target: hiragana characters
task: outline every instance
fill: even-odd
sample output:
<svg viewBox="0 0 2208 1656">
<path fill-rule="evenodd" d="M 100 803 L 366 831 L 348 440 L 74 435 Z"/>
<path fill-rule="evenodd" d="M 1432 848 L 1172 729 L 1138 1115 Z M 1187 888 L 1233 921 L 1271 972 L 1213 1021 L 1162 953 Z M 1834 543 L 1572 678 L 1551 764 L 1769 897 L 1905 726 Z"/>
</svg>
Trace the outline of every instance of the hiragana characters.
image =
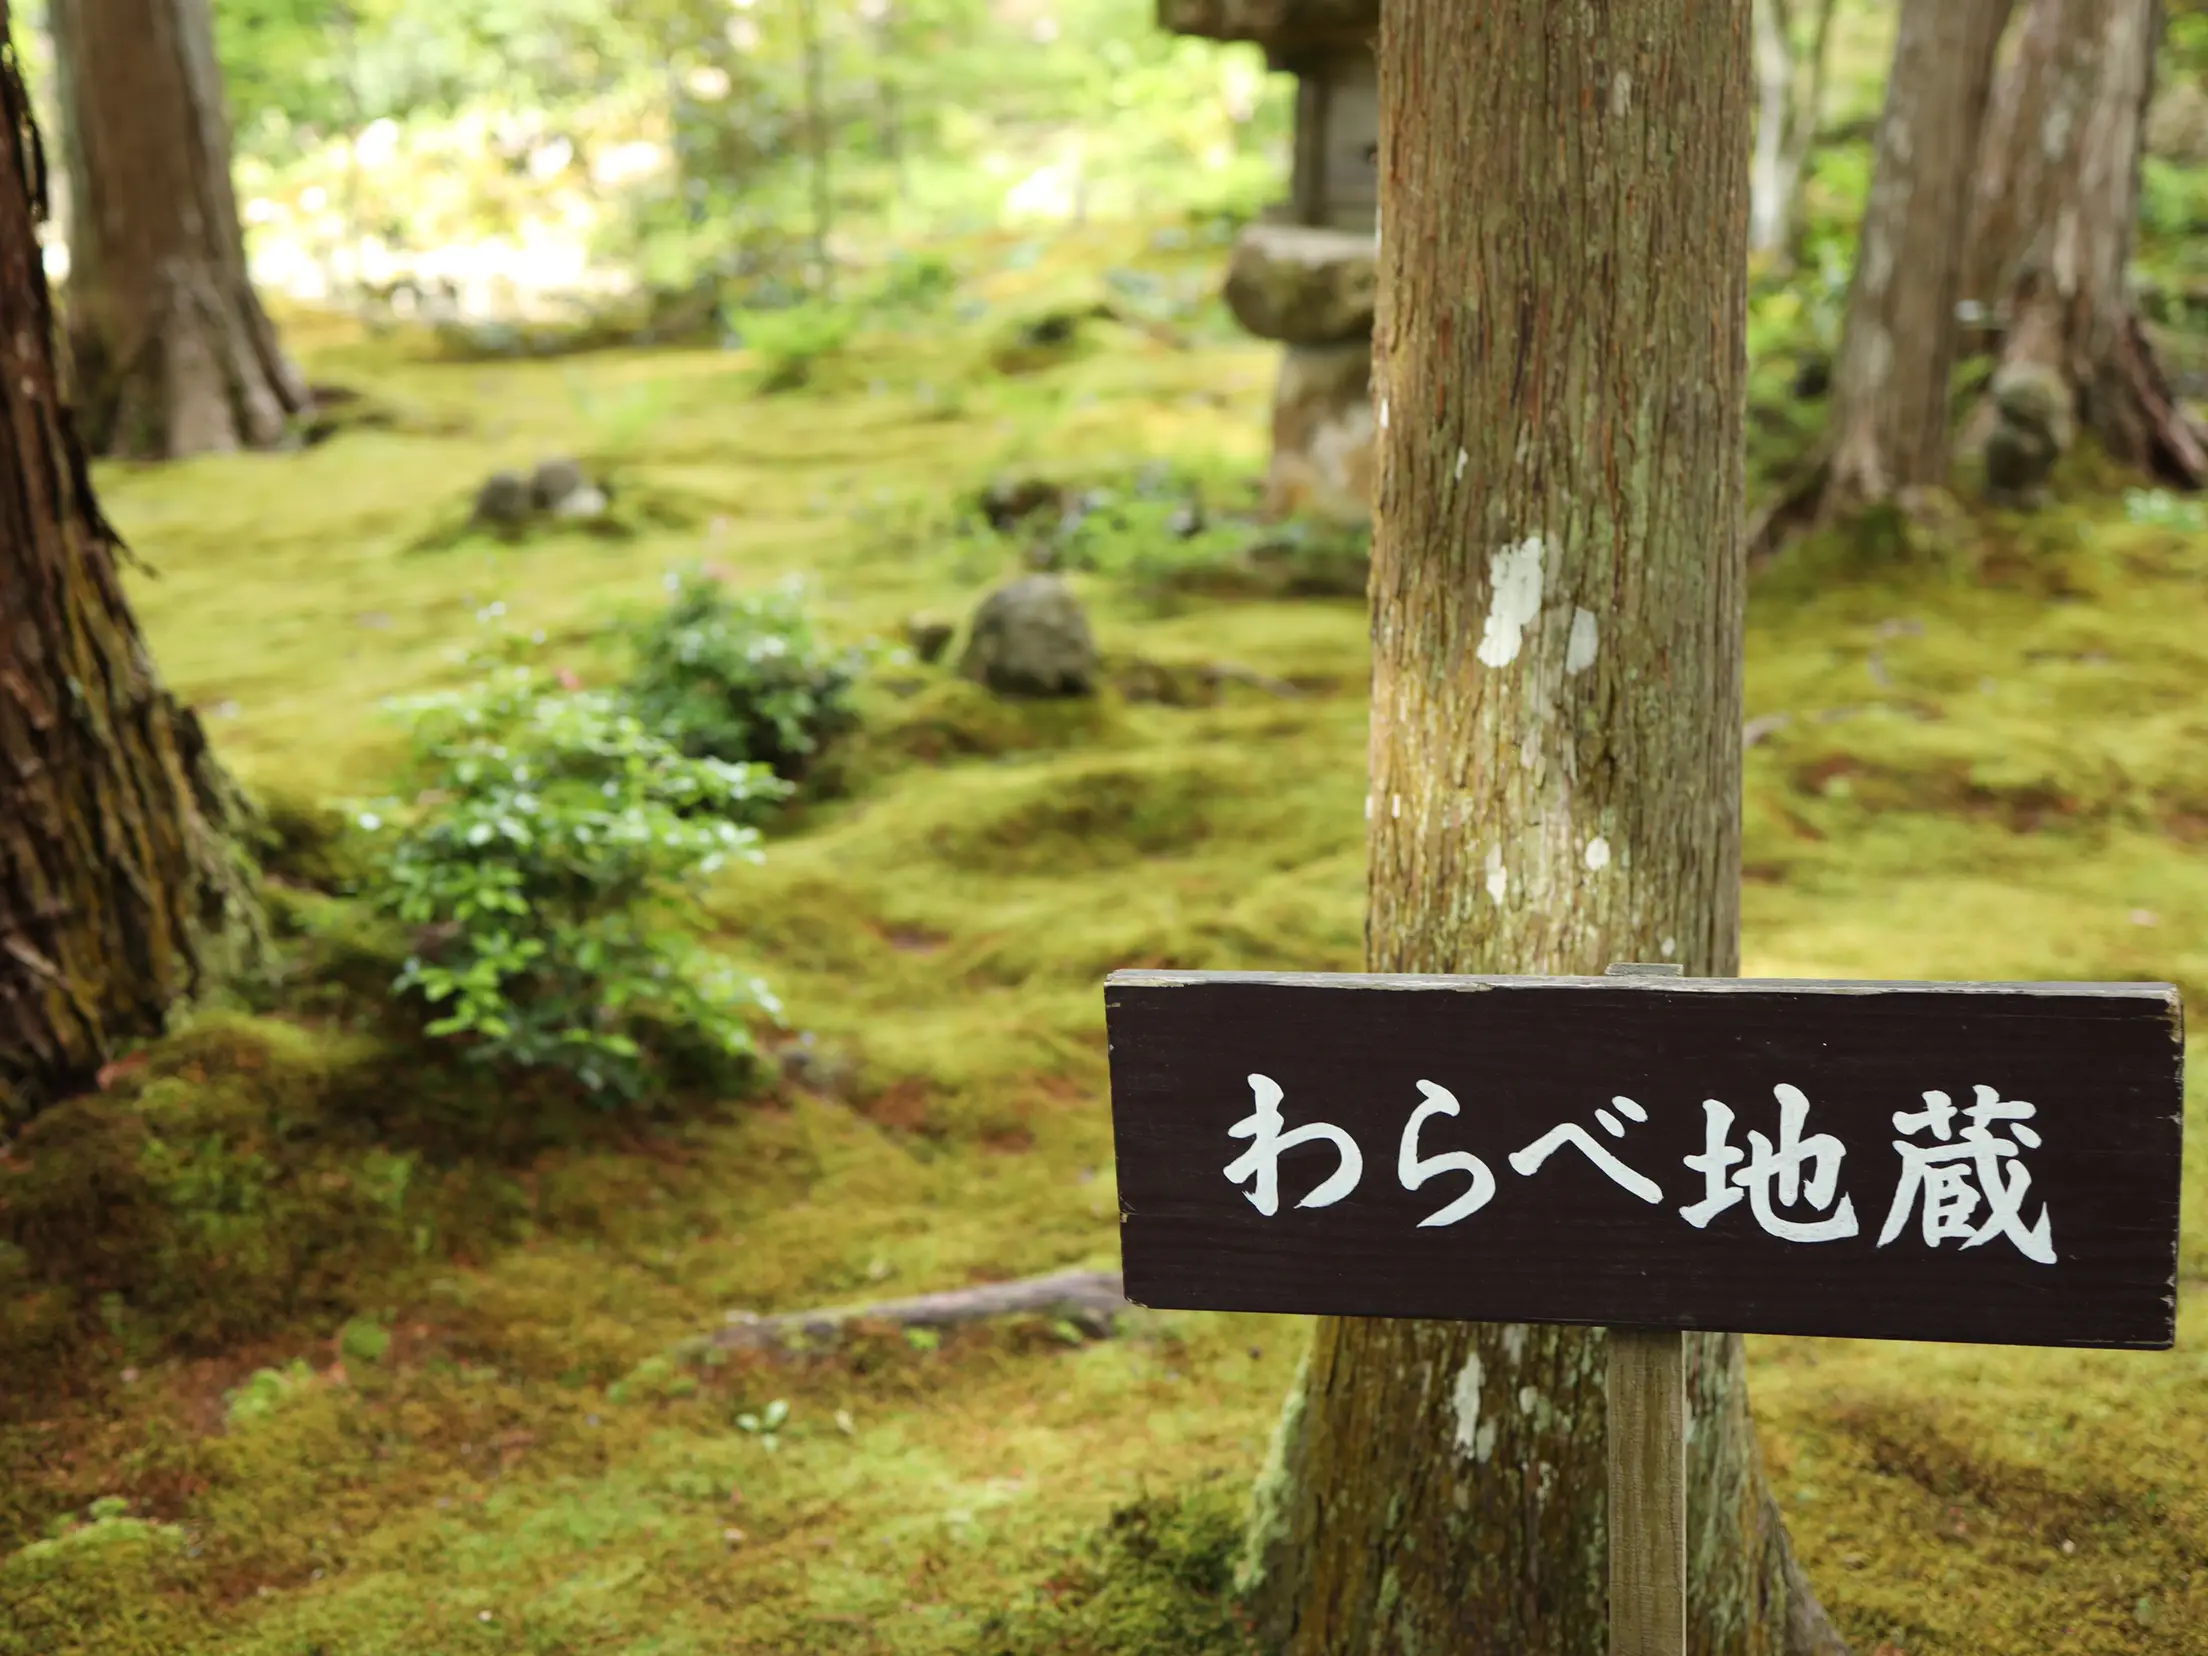
<svg viewBox="0 0 2208 1656">
<path fill-rule="evenodd" d="M 1954 1134 L 1955 1106 L 1946 1092 L 1925 1091 L 1923 1112 L 1894 1112 L 1895 1149 L 1903 1159 L 1902 1177 L 1877 1243 L 1881 1248 L 1897 1239 L 1921 1197 L 1921 1229 L 1925 1245 L 1937 1248 L 1946 1238 L 1960 1238 L 1965 1250 L 2005 1234 L 2025 1257 L 2042 1264 L 2055 1263 L 2049 1216 L 2043 1202 L 2037 1218 L 2027 1227 L 2021 1209 L 2032 1182 L 2019 1148 L 2039 1149 L 2041 1137 L 2027 1122 L 2037 1114 L 2032 1103 L 2002 1100 L 1994 1087 L 1978 1083 L 1975 1103 L 1960 1112 L 1971 1124 Z M 1982 1202 L 1987 1210 L 1983 1221 L 1973 1226 L 1972 1219 Z M 2008 1138 L 1994 1133 L 1993 1124 L 2007 1125 Z M 1924 1133 L 1932 1137 L 1930 1144 L 1908 1142 Z"/>
<path fill-rule="evenodd" d="M 1431 1178 L 1451 1171 L 1470 1174 L 1472 1184 L 1454 1200 L 1419 1222 L 1421 1228 L 1452 1224 L 1483 1208 L 1495 1194 L 1496 1182 L 1485 1162 L 1466 1151 L 1452 1151 L 1421 1159 L 1417 1142 L 1422 1124 L 1434 1116 L 1457 1116 L 1461 1107 L 1452 1092 L 1422 1079 L 1417 1084 L 1425 1100 L 1409 1118 L 1399 1145 L 1398 1178 L 1406 1190 L 1415 1191 Z"/>
<path fill-rule="evenodd" d="M 1820 1242 L 1858 1235 L 1859 1227 L 1850 1196 L 1833 1202 L 1845 1146 L 1831 1134 L 1802 1135 L 1810 1104 L 1799 1088 L 1782 1083 L 1773 1089 L 1781 1111 L 1777 1145 L 1760 1132 L 1749 1131 L 1750 1152 L 1743 1153 L 1729 1142 L 1734 1113 L 1719 1100 L 1705 1100 L 1705 1147 L 1702 1153 L 1684 1158 L 1686 1165 L 1705 1176 L 1704 1199 L 1680 1210 L 1681 1217 L 1700 1229 L 1747 1196 L 1758 1224 L 1770 1235 L 1792 1242 Z M 1806 1196 L 1808 1207 L 1825 1215 L 1815 1220 L 1788 1219 L 1775 1211 L 1777 1206 L 1793 1207 Z M 1804 1190 L 1804 1164 L 1813 1165 Z"/>
<path fill-rule="evenodd" d="M 1651 1205 L 1663 1201 L 1662 1188 L 1644 1175 L 1625 1165 L 1577 1123 L 1564 1123 L 1509 1157 L 1512 1168 L 1523 1176 L 1531 1176 L 1558 1149 L 1568 1143 L 1576 1146 L 1609 1178 Z M 1621 1095 L 1611 1100 L 1618 1112 L 1637 1122 L 1645 1122 L 1648 1114 L 1642 1105 Z M 1612 1137 L 1624 1137 L 1625 1127 L 1609 1109 L 1597 1109 L 1597 1120 Z"/>
<path fill-rule="evenodd" d="M 1281 1154 L 1300 1145 L 1322 1141 L 1332 1143 L 1340 1160 L 1335 1172 L 1295 1205 L 1302 1208 L 1326 1207 L 1342 1200 L 1356 1187 L 1362 1172 L 1362 1154 L 1353 1139 L 1341 1127 L 1317 1122 L 1285 1132 L 1282 1111 L 1283 1088 L 1266 1076 L 1254 1074 L 1247 1077 L 1254 1096 L 1253 1113 L 1229 1128 L 1229 1137 L 1253 1139 L 1251 1147 L 1223 1170 L 1227 1178 L 1238 1187 L 1254 1177 L 1254 1185 L 1243 1193 L 1261 1214 L 1270 1217 L 1278 1211 L 1278 1164 Z"/>
</svg>

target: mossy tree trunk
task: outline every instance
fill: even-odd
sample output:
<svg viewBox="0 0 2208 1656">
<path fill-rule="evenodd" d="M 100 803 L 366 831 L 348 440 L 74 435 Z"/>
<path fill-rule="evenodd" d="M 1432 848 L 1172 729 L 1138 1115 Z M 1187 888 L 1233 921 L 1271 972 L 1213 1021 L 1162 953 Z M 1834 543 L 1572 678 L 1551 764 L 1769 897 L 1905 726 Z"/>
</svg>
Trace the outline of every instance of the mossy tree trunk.
<svg viewBox="0 0 2208 1656">
<path fill-rule="evenodd" d="M 90 1083 L 120 1040 L 158 1030 L 171 1005 L 198 982 L 213 939 L 254 918 L 244 872 L 222 830 L 237 804 L 191 716 L 162 690 L 119 583 L 120 546 L 100 515 L 54 365 L 51 305 L 35 230 L 44 209 L 44 163 L 12 50 L 0 66 L 0 397 L 8 438 L 0 447 L 0 1127 Z M 0 40 L 11 8 L 0 0 Z"/>
<path fill-rule="evenodd" d="M 308 388 L 286 356 L 249 280 L 230 168 L 230 141 L 207 0 L 52 0 L 51 21 L 72 202 L 67 310 L 74 400 L 94 451 L 155 459 L 276 446 L 309 404 Z"/>
<path fill-rule="evenodd" d="M 1958 348 L 1957 303 L 1961 296 L 1973 178 L 2009 0 L 1902 0 L 1893 63 L 1876 141 L 1873 175 L 1835 373 L 1822 507 L 1827 512 L 1849 512 L 1921 488 L 1946 486 L 1950 457 L 1949 383 Z"/>
<path fill-rule="evenodd" d="M 2157 0 L 2035 0 L 2003 87 L 1980 166 L 1974 263 L 1980 284 L 2005 314 L 2004 360 L 2053 368 L 2073 390 L 2079 416 L 2114 456 L 2190 488 L 2208 482 L 2208 436 L 2173 397 L 2134 310 L 2125 280 L 2136 222 L 2144 129 L 2160 22 Z"/>
<path fill-rule="evenodd" d="M 1382 19 L 1382 242 L 1376 373 L 1381 455 L 1371 593 L 1374 646 L 1367 964 L 1374 971 L 1598 973 L 1615 960 L 1679 960 L 1699 975 L 1737 969 L 1743 555 L 1749 0 L 1392 0 Z M 1590 1656 L 1606 1647 L 1604 1336 L 1598 1330 L 1323 1318 L 1257 1491 L 1241 1584 L 1268 1648 L 1304 1656 L 1416 1651 Z M 1739 1339 L 1692 1339 L 1691 1645 L 1726 1656 L 1839 1648 L 1792 1561 L 1748 1417 Z"/>
</svg>

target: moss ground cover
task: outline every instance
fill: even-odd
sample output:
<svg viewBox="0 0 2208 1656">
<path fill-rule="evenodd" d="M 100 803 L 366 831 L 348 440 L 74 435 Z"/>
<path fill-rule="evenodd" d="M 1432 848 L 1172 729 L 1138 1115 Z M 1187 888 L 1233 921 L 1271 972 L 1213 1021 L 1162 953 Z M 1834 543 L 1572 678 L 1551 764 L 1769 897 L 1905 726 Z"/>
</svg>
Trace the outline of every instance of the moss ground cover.
<svg viewBox="0 0 2208 1656">
<path fill-rule="evenodd" d="M 1231 1651 L 1241 1646 L 1220 1594 L 1226 1534 L 1302 1345 L 1293 1319 L 1158 1315 L 1096 1345 L 1034 1323 L 772 1361 L 705 1348 L 724 1319 L 1115 1259 L 1099 979 L 1114 965 L 1350 969 L 1360 943 L 1366 627 L 1356 600 L 1190 597 L 1170 605 L 1107 574 L 1079 574 L 1109 668 L 1244 668 L 1202 698 L 1011 708 L 936 668 L 891 663 L 868 677 L 835 794 L 805 800 L 768 829 L 766 863 L 721 876 L 698 920 L 729 960 L 768 977 L 787 1009 L 788 1079 L 769 1097 L 582 1132 L 495 1159 L 436 1140 L 409 1111 L 455 1081 L 307 992 L 203 1020 L 17 1158 L 10 1180 L 81 1169 L 38 1208 L 53 1261 L 79 1260 L 120 1214 L 89 1345 L 32 1248 L 0 1249 L 6 1409 L 0 1446 L 0 1654 L 101 1653 Z M 764 397 L 742 352 L 637 352 L 486 368 L 294 322 L 315 378 L 357 386 L 388 413 L 301 455 L 100 474 L 106 505 L 157 575 L 134 589 L 163 668 L 248 784 L 298 817 L 385 786 L 403 742 L 372 704 L 456 680 L 455 655 L 496 624 L 587 684 L 611 677 L 622 616 L 662 598 L 665 572 L 703 558 L 747 591 L 802 574 L 827 637 L 893 639 L 908 612 L 964 615 L 1022 549 L 959 524 L 960 505 L 1007 466 L 1116 477 L 1161 458 L 1233 479 L 1261 464 L 1270 356 L 1199 326 L 1182 346 L 1108 323 L 1080 354 L 1003 374 L 986 317 L 964 332 L 851 340 L 834 377 Z M 2082 459 L 2048 515 L 1968 517 L 1915 563 L 1880 561 L 1871 539 L 1810 545 L 1761 581 L 1750 610 L 1745 955 L 1757 975 L 2174 978 L 2196 1002 L 2208 985 L 2208 535 L 2126 514 L 2124 484 Z M 1753 1341 L 1757 1410 L 1798 1542 L 1851 1637 L 1912 1652 L 2208 1652 L 2208 1113 L 2196 1095 L 2178 1351 L 2143 1356 Z M 620 537 L 554 529 L 513 544 L 447 532 L 487 471 L 617 446 L 616 500 L 654 502 Z M 1171 270 L 1216 256 L 1097 229 L 983 284 L 1008 313 L 1109 262 Z M 295 930 L 372 987 L 381 946 L 345 899 L 294 893 Z"/>
</svg>

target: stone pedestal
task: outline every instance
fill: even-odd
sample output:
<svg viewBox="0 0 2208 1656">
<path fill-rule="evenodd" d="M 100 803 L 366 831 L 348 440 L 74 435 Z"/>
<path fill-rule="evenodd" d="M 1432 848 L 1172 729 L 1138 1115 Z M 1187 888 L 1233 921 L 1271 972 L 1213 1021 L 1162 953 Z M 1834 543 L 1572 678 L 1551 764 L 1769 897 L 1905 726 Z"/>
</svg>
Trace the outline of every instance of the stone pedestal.
<svg viewBox="0 0 2208 1656">
<path fill-rule="evenodd" d="M 1266 506 L 1270 512 L 1305 514 L 1348 526 L 1369 521 L 1376 469 L 1376 428 L 1371 396 L 1372 346 L 1369 337 L 1328 346 L 1287 346 L 1274 398 L 1272 429 L 1273 451 L 1267 479 Z"/>
<path fill-rule="evenodd" d="M 1247 229 L 1234 248 L 1225 294 L 1229 307 L 1250 333 L 1287 346 L 1275 398 L 1268 498 L 1271 508 L 1355 523 L 1369 519 L 1375 461 L 1370 379 L 1376 272 L 1378 88 L 1372 41 L 1378 27 L 1380 0 L 1159 0 L 1159 23 L 1172 32 L 1262 44 L 1273 67 L 1293 72 L 1298 80 L 1293 178 L 1281 221 Z"/>
<path fill-rule="evenodd" d="M 1357 523 L 1369 518 L 1374 468 L 1375 423 L 1371 399 L 1372 330 L 1376 284 L 1376 249 L 1371 235 L 1287 225 L 1257 225 L 1245 230 L 1232 252 L 1225 296 L 1236 318 L 1255 336 L 1281 341 L 1286 349 L 1275 395 L 1267 505 L 1272 511 L 1307 513 L 1336 522 Z"/>
</svg>

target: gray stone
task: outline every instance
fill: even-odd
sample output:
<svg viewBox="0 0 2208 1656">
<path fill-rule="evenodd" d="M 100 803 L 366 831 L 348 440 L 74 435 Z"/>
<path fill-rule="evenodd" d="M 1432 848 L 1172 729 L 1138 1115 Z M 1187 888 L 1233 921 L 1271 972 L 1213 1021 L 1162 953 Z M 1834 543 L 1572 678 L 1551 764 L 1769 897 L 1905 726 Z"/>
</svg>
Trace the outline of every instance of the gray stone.
<svg viewBox="0 0 2208 1656">
<path fill-rule="evenodd" d="M 1371 338 L 1377 287 L 1377 248 L 1371 234 L 1286 224 L 1253 224 L 1243 231 L 1233 248 L 1224 296 L 1236 319 L 1254 335 L 1295 345 L 1326 346 Z"/>
<path fill-rule="evenodd" d="M 577 462 L 564 456 L 545 460 L 536 467 L 530 482 L 531 497 L 536 508 L 542 511 L 556 511 L 573 496 L 590 486 L 590 480 Z"/>
<path fill-rule="evenodd" d="M 1285 353 L 1273 407 L 1273 451 L 1266 486 L 1266 508 L 1274 514 L 1303 514 L 1346 526 L 1369 521 L 1374 486 L 1376 425 L 1371 400 L 1372 349 L 1369 340 L 1317 348 L 1291 346 Z"/>
<path fill-rule="evenodd" d="M 990 594 L 976 612 L 958 671 L 1001 695 L 1024 697 L 1078 696 L 1094 693 L 1099 669 L 1098 654 L 1083 606 L 1066 582 L 1056 575 L 1042 574 L 1019 579 Z"/>
<path fill-rule="evenodd" d="M 1064 503 L 1063 491 L 1048 479 L 1032 476 L 1009 475 L 995 479 L 982 493 L 980 504 L 987 521 L 999 532 L 1008 532 L 1028 518 L 1046 510 L 1061 510 Z"/>
<path fill-rule="evenodd" d="M 944 656 L 955 634 L 955 626 L 949 622 L 929 615 L 916 615 L 906 620 L 905 633 L 908 644 L 920 662 L 933 665 Z"/>
<path fill-rule="evenodd" d="M 1996 418 L 1984 442 L 1985 495 L 1990 504 L 2010 509 L 2035 510 L 2046 502 L 2046 486 L 2057 461 L 2069 446 L 2073 432 L 2073 396 L 2061 372 L 2036 362 L 2017 362 L 2002 367 L 1989 388 Z"/>
<path fill-rule="evenodd" d="M 604 516 L 610 506 L 610 499 L 603 490 L 587 482 L 560 498 L 552 508 L 553 515 L 560 518 L 579 521 L 593 521 Z"/>
<path fill-rule="evenodd" d="M 497 528 L 507 529 L 520 527 L 529 519 L 533 508 L 530 483 L 518 473 L 511 471 L 498 471 L 489 476 L 480 487 L 475 501 L 473 515 L 476 522 Z"/>
</svg>

